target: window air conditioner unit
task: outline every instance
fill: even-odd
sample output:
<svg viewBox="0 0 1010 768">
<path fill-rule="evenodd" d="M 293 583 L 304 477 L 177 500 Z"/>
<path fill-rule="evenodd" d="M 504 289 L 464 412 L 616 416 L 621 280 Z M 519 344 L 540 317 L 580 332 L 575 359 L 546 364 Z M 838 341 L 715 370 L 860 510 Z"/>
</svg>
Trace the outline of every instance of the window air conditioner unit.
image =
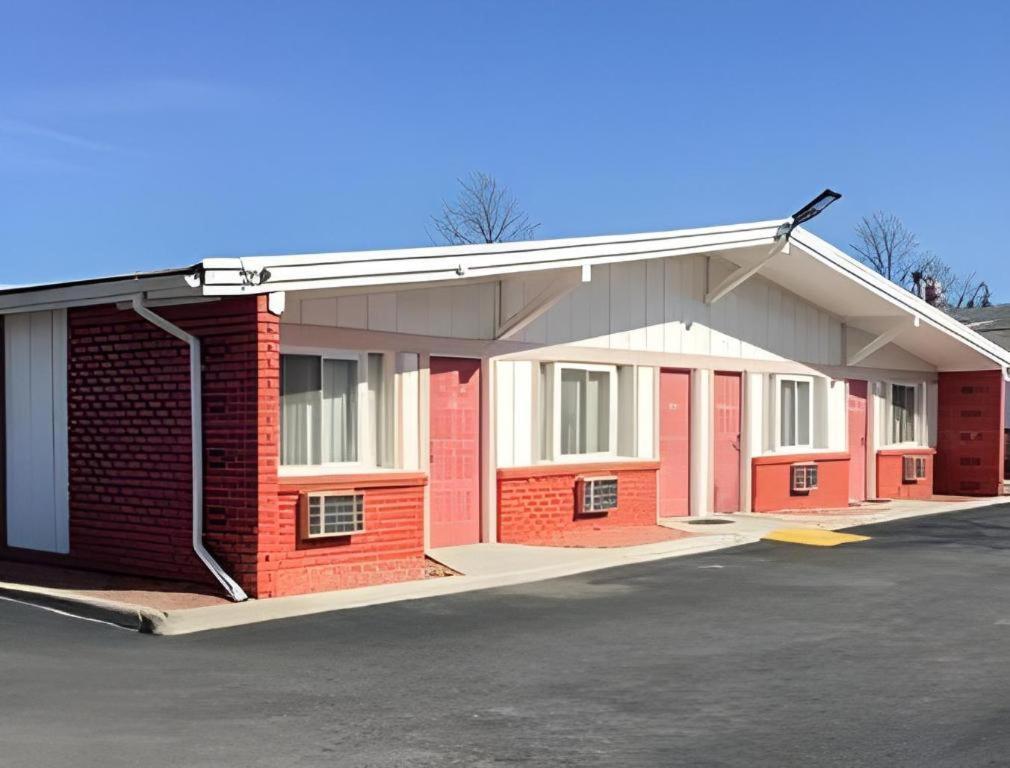
<svg viewBox="0 0 1010 768">
<path fill-rule="evenodd" d="M 614 476 L 581 477 L 577 486 L 578 513 L 584 515 L 600 515 L 605 514 L 618 507 L 618 479 Z"/>
<path fill-rule="evenodd" d="M 302 531 L 305 538 L 340 536 L 363 533 L 365 529 L 364 524 L 364 494 L 356 491 L 324 491 L 304 493 L 301 500 Z"/>
<path fill-rule="evenodd" d="M 921 479 L 925 479 L 927 475 L 926 466 L 926 458 L 922 456 L 907 455 L 903 457 L 903 481 L 907 483 L 914 483 Z"/>
<path fill-rule="evenodd" d="M 816 463 L 799 463 L 791 465 L 791 493 L 807 493 L 818 488 L 818 467 Z"/>
</svg>

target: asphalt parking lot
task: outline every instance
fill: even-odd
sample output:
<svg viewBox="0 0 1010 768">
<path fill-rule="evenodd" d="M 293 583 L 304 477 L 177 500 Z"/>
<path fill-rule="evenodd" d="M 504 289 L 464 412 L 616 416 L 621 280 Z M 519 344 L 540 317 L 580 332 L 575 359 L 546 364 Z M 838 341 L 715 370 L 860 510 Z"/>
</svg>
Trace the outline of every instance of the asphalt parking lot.
<svg viewBox="0 0 1010 768">
<path fill-rule="evenodd" d="M 767 543 L 509 588 L 327 614 L 175 638 L 151 637 L 0 600 L 0 763 L 4 768 L 145 765 L 200 766 L 779 766 L 1006 766 L 1010 753 L 1010 504 L 862 528 L 872 540 L 830 549 Z"/>
</svg>

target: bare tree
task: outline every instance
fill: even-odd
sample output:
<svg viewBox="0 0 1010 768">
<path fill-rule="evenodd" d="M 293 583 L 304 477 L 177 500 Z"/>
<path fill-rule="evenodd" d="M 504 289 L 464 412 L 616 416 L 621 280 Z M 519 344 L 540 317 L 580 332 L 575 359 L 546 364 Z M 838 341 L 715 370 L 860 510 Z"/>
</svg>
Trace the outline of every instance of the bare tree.
<svg viewBox="0 0 1010 768">
<path fill-rule="evenodd" d="M 510 190 L 491 176 L 482 172 L 472 172 L 467 178 L 458 180 L 460 187 L 456 200 L 451 203 L 443 200 L 442 213 L 431 218 L 435 231 L 447 244 L 490 243 L 533 239 L 539 224 L 532 223 L 528 215 L 520 208 L 517 200 Z"/>
<path fill-rule="evenodd" d="M 928 278 L 937 286 L 934 293 L 937 297 L 936 305 L 946 309 L 982 307 L 991 306 L 991 300 L 990 289 L 984 280 L 979 279 L 975 271 L 965 274 L 959 274 L 941 261 L 940 266 L 933 272 L 927 272 Z"/>
<path fill-rule="evenodd" d="M 910 282 L 912 274 L 920 265 L 921 259 L 918 238 L 907 229 L 898 217 L 892 214 L 878 211 L 868 217 L 864 216 L 856 227 L 855 231 L 858 242 L 851 245 L 865 264 L 890 280 L 907 288 L 911 288 Z"/>
</svg>

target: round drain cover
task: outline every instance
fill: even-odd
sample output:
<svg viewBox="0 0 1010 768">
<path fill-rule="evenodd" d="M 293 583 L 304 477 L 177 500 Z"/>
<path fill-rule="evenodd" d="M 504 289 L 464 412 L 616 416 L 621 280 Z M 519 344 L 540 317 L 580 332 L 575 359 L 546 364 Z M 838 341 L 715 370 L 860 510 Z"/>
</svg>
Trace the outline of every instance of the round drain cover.
<svg viewBox="0 0 1010 768">
<path fill-rule="evenodd" d="M 735 521 L 729 519 L 711 518 L 701 518 L 687 521 L 690 525 L 712 525 L 729 524 Z"/>
</svg>

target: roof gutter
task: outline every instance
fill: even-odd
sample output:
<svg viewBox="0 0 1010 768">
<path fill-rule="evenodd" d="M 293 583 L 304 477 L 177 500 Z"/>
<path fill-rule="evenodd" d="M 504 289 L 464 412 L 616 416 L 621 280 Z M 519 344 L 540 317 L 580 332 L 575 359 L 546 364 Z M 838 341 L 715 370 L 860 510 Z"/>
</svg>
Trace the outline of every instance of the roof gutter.
<svg viewBox="0 0 1010 768">
<path fill-rule="evenodd" d="M 203 456 L 201 354 L 201 346 L 199 338 L 183 330 L 145 306 L 143 295 L 134 295 L 131 302 L 133 310 L 147 321 L 188 344 L 190 353 L 191 446 L 192 458 L 192 547 L 196 554 L 234 601 L 239 602 L 249 599 L 247 594 L 227 573 L 203 545 L 203 483 L 204 479 Z"/>
</svg>

